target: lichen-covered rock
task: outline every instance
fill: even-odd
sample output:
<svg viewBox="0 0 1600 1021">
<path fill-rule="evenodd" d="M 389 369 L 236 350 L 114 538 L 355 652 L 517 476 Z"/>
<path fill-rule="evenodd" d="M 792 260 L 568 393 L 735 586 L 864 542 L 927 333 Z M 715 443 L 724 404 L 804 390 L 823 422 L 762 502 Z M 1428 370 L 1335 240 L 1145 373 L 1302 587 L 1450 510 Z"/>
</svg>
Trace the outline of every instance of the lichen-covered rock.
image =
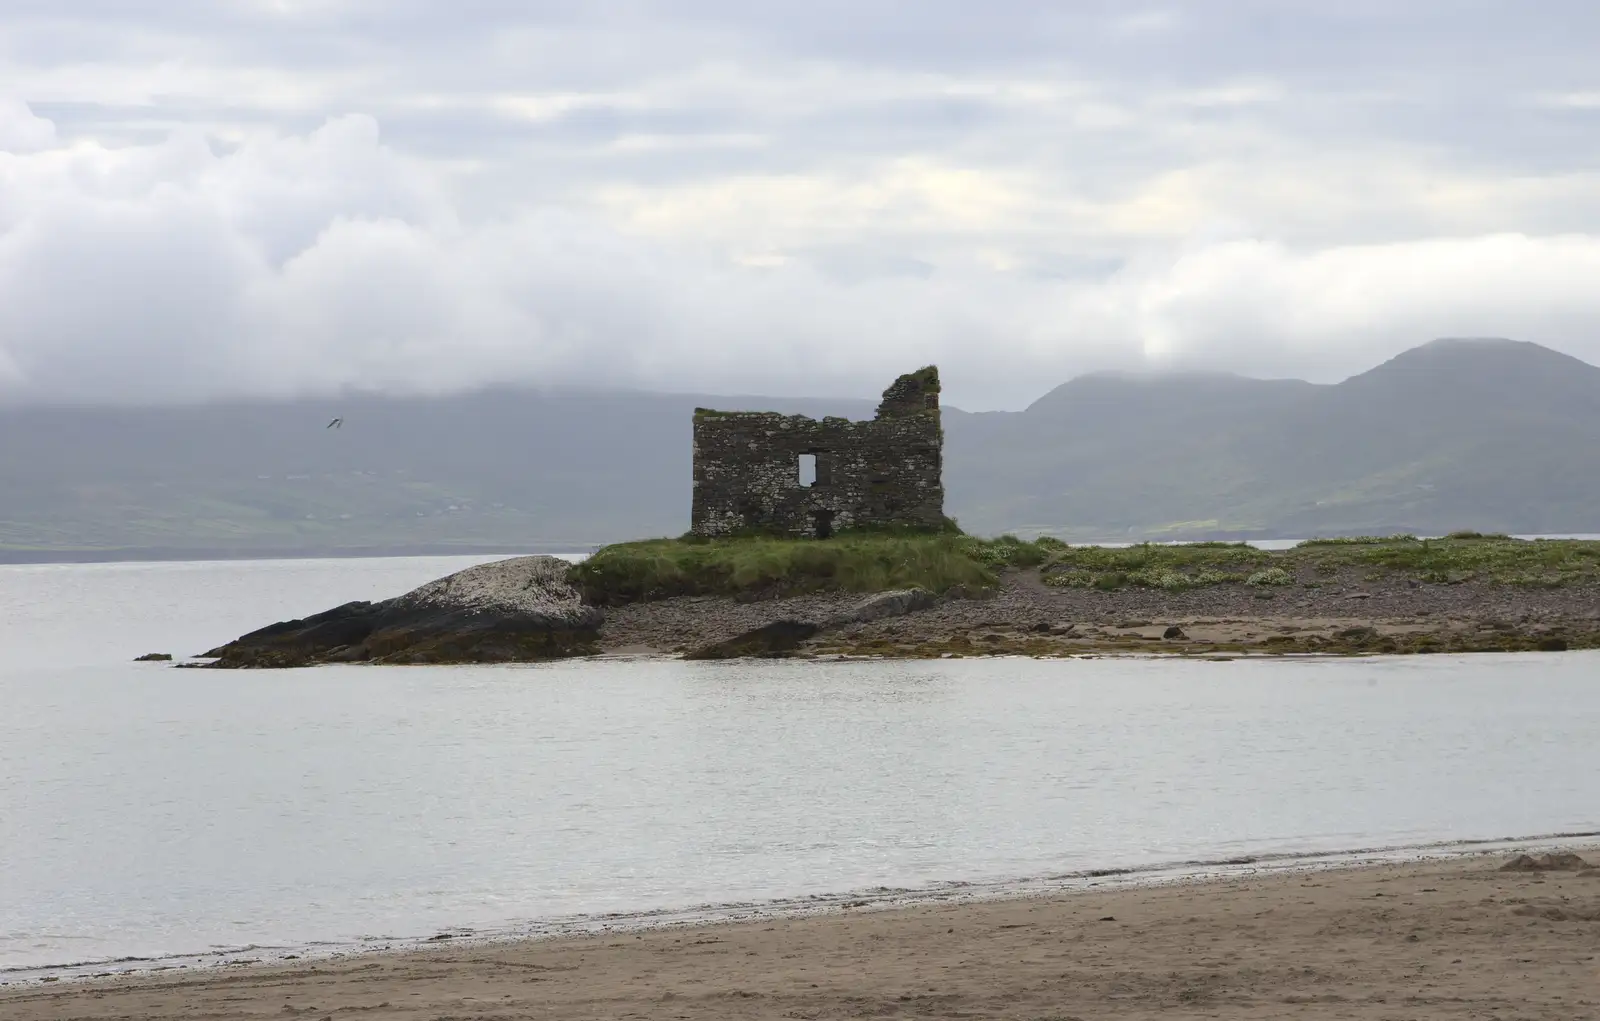
<svg viewBox="0 0 1600 1021">
<path fill-rule="evenodd" d="M 551 659 L 592 653 L 604 615 L 598 608 L 584 604 L 578 591 L 566 582 L 567 562 L 552 557 L 530 556 L 480 565 L 429 583 L 400 597 L 379 602 L 352 602 L 306 618 L 278 623 L 251 633 L 207 653 L 217 667 L 292 667 L 328 662 L 369 662 L 391 664 L 513 662 Z"/>
<path fill-rule="evenodd" d="M 938 596 L 919 587 L 878 593 L 868 597 L 844 612 L 824 622 L 823 627 L 830 628 L 866 623 L 876 620 L 900 616 L 937 606 L 940 601 Z"/>
<path fill-rule="evenodd" d="M 568 562 L 551 556 L 525 556 L 479 565 L 428 583 L 392 601 L 396 607 L 425 607 L 478 611 L 499 614 L 519 614 L 567 625 L 583 622 L 598 626 L 601 620 L 600 610 L 584 604 L 578 591 L 567 582 Z"/>
</svg>

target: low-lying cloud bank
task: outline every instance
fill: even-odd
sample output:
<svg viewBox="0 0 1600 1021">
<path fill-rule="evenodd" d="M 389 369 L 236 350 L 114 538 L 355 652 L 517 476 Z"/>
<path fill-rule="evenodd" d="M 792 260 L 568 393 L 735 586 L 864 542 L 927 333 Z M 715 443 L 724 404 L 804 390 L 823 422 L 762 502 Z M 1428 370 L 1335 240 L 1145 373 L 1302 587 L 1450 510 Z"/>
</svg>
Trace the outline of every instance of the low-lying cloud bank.
<svg viewBox="0 0 1600 1021">
<path fill-rule="evenodd" d="M 1600 362 L 1600 237 L 1503 234 L 1302 250 L 1251 237 L 1199 238 L 1184 249 L 1139 251 L 1118 269 L 1090 277 L 998 269 L 978 258 L 850 279 L 789 256 L 751 265 L 711 248 L 625 233 L 595 213 L 526 206 L 488 220 L 463 216 L 433 167 L 385 148 L 372 118 L 343 116 L 304 136 L 261 135 L 223 152 L 197 131 L 125 148 L 60 143 L 50 122 L 13 103 L 0 105 L 0 402 L 152 402 L 336 392 L 348 388 L 435 392 L 498 383 L 627 385 L 680 390 L 870 395 L 907 366 L 935 360 L 945 368 L 950 402 L 973 408 L 1020 406 L 1071 375 L 1102 368 L 1197 367 L 1335 380 L 1438 335 L 1500 335 L 1533 340 Z"/>
</svg>

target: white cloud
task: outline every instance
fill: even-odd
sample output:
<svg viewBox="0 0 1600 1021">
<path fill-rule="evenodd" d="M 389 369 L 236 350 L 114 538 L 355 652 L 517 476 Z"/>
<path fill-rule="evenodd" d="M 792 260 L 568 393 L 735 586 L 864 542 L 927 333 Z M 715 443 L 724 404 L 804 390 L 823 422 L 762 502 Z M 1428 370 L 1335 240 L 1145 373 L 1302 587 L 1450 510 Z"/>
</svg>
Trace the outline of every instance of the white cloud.
<svg viewBox="0 0 1600 1021">
<path fill-rule="evenodd" d="M 29 153 L 53 147 L 56 143 L 55 125 L 47 119 L 36 117 L 27 105 L 18 100 L 0 96 L 0 152 L 19 153 Z"/>
<path fill-rule="evenodd" d="M 1134 12 L 1112 19 L 1111 28 L 1115 34 L 1132 36 L 1167 33 L 1176 29 L 1180 24 L 1180 17 L 1174 11 L 1158 9 Z"/>
<path fill-rule="evenodd" d="M 506 381 L 627 384 L 679 389 L 869 394 L 906 366 L 937 360 L 946 370 L 952 402 L 972 407 L 1017 406 L 1073 373 L 1112 366 L 1193 365 L 1334 379 L 1439 334 L 1500 334 L 1540 341 L 1600 362 L 1600 237 L 1588 234 L 1533 236 L 1514 233 L 1340 246 L 1296 247 L 1226 231 L 1148 247 L 1113 274 L 1060 277 L 1030 271 L 1034 252 L 984 244 L 944 251 L 919 273 L 881 273 L 842 280 L 778 249 L 737 252 L 686 240 L 712 214 L 682 210 L 682 221 L 651 236 L 625 232 L 593 213 L 527 205 L 490 218 L 463 218 L 428 165 L 385 148 L 371 119 L 349 116 L 301 136 L 260 135 L 222 154 L 189 132 L 149 145 L 110 149 L 83 143 L 0 157 L 0 192 L 12 197 L 0 218 L 0 392 L 13 400 L 141 402 L 366 388 L 437 391 Z M 1003 185 L 901 166 L 902 189 L 874 187 L 838 200 L 883 217 L 1000 220 L 1021 215 L 990 193 Z M 785 200 L 803 210 L 827 199 L 826 190 Z"/>
<path fill-rule="evenodd" d="M 1252 240 L 1223 242 L 1184 255 L 1139 283 L 1140 329 L 1148 353 L 1181 364 L 1227 363 L 1284 375 L 1310 368 L 1327 379 L 1365 367 L 1429 337 L 1469 335 L 1507 336 L 1543 342 L 1600 362 L 1600 300 L 1584 282 L 1600 272 L 1600 238 L 1590 235 L 1536 237 L 1508 234 L 1336 248 L 1303 254 Z"/>
<path fill-rule="evenodd" d="M 1600 90 L 1592 91 L 1571 92 L 1555 94 L 1548 94 L 1537 97 L 1538 104 L 1550 107 L 1587 111 L 1600 109 Z"/>
<path fill-rule="evenodd" d="M 1600 323 L 1584 284 L 1600 229 L 1600 177 L 1593 169 L 1593 60 L 1600 6 L 1561 0 L 1539 20 L 1507 7 L 1445 3 L 1286 5 L 1257 0 L 1120 4 L 1104 0 L 925 0 L 909 20 L 902 5 L 831 0 L 608 5 L 480 3 L 461 10 L 407 0 L 254 0 L 247 4 L 130 0 L 85 15 L 31 0 L 0 16 L 0 78 L 34 104 L 0 103 L 0 400 L 163 400 L 360 387 L 453 388 L 500 380 L 607 382 L 678 388 L 870 394 L 909 363 L 939 359 L 956 403 L 1016 406 L 1077 371 L 1158 363 L 1333 378 L 1441 333 L 1508 333 L 1600 360 Z"/>
</svg>

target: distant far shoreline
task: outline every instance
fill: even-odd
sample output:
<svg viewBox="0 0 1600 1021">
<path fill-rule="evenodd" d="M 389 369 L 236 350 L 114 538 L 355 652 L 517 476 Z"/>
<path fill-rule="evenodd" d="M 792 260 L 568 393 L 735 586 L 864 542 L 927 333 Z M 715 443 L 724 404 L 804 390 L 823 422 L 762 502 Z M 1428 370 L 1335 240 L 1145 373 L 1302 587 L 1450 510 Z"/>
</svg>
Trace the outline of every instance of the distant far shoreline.
<svg viewBox="0 0 1600 1021">
<path fill-rule="evenodd" d="M 279 560 L 457 556 L 503 556 L 591 554 L 608 542 L 581 543 L 553 541 L 533 544 L 401 544 L 372 546 L 269 549 L 146 547 L 118 549 L 36 549 L 0 547 L 0 565 Z M 1270 550 L 1285 550 L 1312 537 L 1218 532 L 1213 534 L 1178 538 L 1153 536 L 1084 538 L 1076 537 L 1066 541 L 1073 546 L 1127 547 L 1147 543 L 1171 545 L 1212 542 L 1239 542 Z M 1542 539 L 1600 541 L 1600 532 L 1582 533 L 1518 534 L 1511 537 L 1526 540 Z M 1032 539 L 1035 531 L 1027 529 L 1025 536 Z"/>
<path fill-rule="evenodd" d="M 328 547 L 297 549 L 227 549 L 151 548 L 76 550 L 41 550 L 0 548 L 0 565 L 121 563 L 126 562 L 171 562 L 379 558 L 394 557 L 475 556 L 590 553 L 598 545 L 553 542 L 533 545 L 456 545 L 452 544 L 357 547 Z"/>
</svg>

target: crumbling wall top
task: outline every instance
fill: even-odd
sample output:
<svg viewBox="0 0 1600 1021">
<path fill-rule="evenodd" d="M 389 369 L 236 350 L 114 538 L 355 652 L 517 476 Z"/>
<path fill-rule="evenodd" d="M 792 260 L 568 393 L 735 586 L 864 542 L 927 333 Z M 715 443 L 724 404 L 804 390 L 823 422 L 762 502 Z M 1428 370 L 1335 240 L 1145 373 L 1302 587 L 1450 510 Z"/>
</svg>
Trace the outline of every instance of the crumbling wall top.
<svg viewBox="0 0 1600 1021">
<path fill-rule="evenodd" d="M 937 367 L 930 364 L 914 372 L 902 375 L 882 393 L 882 401 L 877 410 L 877 417 L 881 419 L 939 409 L 940 384 Z"/>
</svg>

